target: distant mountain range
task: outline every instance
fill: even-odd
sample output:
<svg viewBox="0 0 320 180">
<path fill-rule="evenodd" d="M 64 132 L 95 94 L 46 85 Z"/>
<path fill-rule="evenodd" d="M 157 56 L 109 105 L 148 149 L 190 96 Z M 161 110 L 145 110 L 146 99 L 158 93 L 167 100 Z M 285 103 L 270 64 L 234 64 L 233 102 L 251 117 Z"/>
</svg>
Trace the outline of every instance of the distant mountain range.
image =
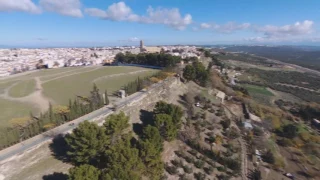
<svg viewBox="0 0 320 180">
<path fill-rule="evenodd" d="M 225 46 L 224 50 L 226 51 L 233 52 L 243 52 L 257 55 L 258 56 L 262 56 L 268 58 L 277 60 L 302 66 L 306 67 L 311 69 L 320 70 L 320 47 L 316 46 L 239 46 L 233 45 L 235 46 Z"/>
</svg>

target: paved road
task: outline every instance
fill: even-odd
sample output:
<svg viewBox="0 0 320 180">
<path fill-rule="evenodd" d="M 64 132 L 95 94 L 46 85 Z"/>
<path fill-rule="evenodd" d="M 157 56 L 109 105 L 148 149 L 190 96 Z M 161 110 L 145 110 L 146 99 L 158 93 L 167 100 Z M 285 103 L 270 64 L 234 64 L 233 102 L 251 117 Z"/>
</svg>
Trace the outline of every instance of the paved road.
<svg viewBox="0 0 320 180">
<path fill-rule="evenodd" d="M 22 153 L 27 150 L 32 148 L 45 142 L 60 134 L 65 134 L 72 131 L 72 130 L 76 128 L 78 124 L 86 120 L 93 121 L 93 119 L 111 114 L 113 111 L 111 107 L 113 106 L 109 105 L 97 110 L 90 113 L 79 118 L 64 124 L 51 130 L 26 140 L 22 142 L 10 147 L 0 151 L 0 162 L 14 156 Z M 143 90 L 139 92 L 133 94 L 123 99 L 119 100 L 116 104 L 117 108 L 120 108 L 139 99 L 143 97 L 143 95 L 147 95 L 151 90 L 158 87 L 162 85 L 162 83 L 156 83 L 158 84 L 154 84 L 147 90 Z M 95 123 L 102 124 L 104 120 L 103 118 L 98 122 Z M 74 125 L 70 124 L 74 123 Z"/>
</svg>

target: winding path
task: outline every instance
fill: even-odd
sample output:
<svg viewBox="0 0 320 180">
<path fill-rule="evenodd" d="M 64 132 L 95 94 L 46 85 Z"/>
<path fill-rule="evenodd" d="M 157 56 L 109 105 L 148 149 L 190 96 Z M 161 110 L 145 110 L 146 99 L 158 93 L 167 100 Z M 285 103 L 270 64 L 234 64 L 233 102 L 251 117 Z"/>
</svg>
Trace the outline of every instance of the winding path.
<svg viewBox="0 0 320 180">
<path fill-rule="evenodd" d="M 49 107 L 49 102 L 53 102 L 49 98 L 45 97 L 42 92 L 43 90 L 41 81 L 39 77 L 35 77 L 34 79 L 36 83 L 36 87 L 35 85 L 36 90 L 32 93 L 26 96 L 17 98 L 13 97 L 12 98 L 9 94 L 9 91 L 12 87 L 16 85 L 18 83 L 15 83 L 6 89 L 5 89 L 3 94 L 0 95 L 0 97 L 7 100 L 25 103 L 32 104 L 38 108 L 41 112 L 45 112 Z"/>
</svg>

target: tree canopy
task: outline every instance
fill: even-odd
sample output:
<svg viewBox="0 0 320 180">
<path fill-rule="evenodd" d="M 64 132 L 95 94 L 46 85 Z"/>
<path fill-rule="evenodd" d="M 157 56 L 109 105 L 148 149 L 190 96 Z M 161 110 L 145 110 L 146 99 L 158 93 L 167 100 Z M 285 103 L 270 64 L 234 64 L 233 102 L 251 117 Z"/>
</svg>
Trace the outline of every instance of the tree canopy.
<svg viewBox="0 0 320 180">
<path fill-rule="evenodd" d="M 209 77 L 209 72 L 202 63 L 198 61 L 195 61 L 191 64 L 193 65 L 188 65 L 184 68 L 183 73 L 184 78 L 185 78 L 190 81 L 191 80 L 192 80 L 202 86 L 205 86 L 207 81 L 208 81 Z"/>
<path fill-rule="evenodd" d="M 83 165 L 74 167 L 70 169 L 69 170 L 69 175 L 68 180 L 99 180 L 100 172 L 98 169 L 91 165 L 85 164 Z"/>
<path fill-rule="evenodd" d="M 172 104 L 168 104 L 163 101 L 159 101 L 156 105 L 154 110 L 155 118 L 155 124 L 159 131 L 161 135 L 164 139 L 169 141 L 173 140 L 176 136 L 181 126 L 182 120 L 183 111 L 182 110 L 179 106 Z"/>
<path fill-rule="evenodd" d="M 111 143 L 113 143 L 118 140 L 124 129 L 125 129 L 130 126 L 128 125 L 129 117 L 127 116 L 122 112 L 118 113 L 120 114 L 113 114 L 107 117 L 104 124 L 106 135 L 110 137 Z"/>
<path fill-rule="evenodd" d="M 115 58 L 115 62 L 121 63 L 132 64 L 137 64 L 154 66 L 167 67 L 173 67 L 182 60 L 181 59 L 181 58 L 177 56 L 173 56 L 169 54 L 157 53 L 146 53 L 134 54 L 127 52 L 129 53 L 122 54 L 124 53 L 118 53 Z"/>
<path fill-rule="evenodd" d="M 109 149 L 105 151 L 106 163 L 107 161 L 106 167 L 107 167 L 105 172 L 103 176 L 105 179 L 109 179 L 111 180 L 115 179 L 128 180 L 136 180 L 141 179 L 141 176 L 144 169 L 144 166 L 141 159 L 139 155 L 139 150 L 133 146 L 132 141 L 131 143 L 132 136 L 130 135 L 126 135 Z"/>
<path fill-rule="evenodd" d="M 72 133 L 66 136 L 65 139 L 69 147 L 69 149 L 67 153 L 70 157 L 71 161 L 75 164 L 89 164 L 96 163 L 99 159 L 99 157 L 109 143 L 109 141 L 105 132 L 104 128 L 98 126 L 97 124 L 88 122 L 89 121 L 83 121 L 85 122 L 79 124 L 79 126 L 75 129 L 74 129 Z"/>
</svg>

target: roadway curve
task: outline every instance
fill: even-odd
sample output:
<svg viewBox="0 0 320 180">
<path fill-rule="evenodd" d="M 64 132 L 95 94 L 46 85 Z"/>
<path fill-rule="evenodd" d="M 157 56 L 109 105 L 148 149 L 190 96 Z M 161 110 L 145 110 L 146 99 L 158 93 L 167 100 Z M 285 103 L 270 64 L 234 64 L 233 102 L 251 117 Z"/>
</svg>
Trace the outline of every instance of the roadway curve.
<svg viewBox="0 0 320 180">
<path fill-rule="evenodd" d="M 19 143 L 0 151 L 0 165 L 4 161 L 9 158 L 14 158 L 15 155 L 22 154 L 23 152 L 52 139 L 56 136 L 60 134 L 66 134 L 70 132 L 78 126 L 78 124 L 86 120 L 92 121 L 97 118 L 105 116 L 109 115 L 109 114 L 113 113 L 112 106 L 110 105 L 101 108 L 86 115 L 57 127 L 53 129 L 43 133 Z M 143 95 L 147 95 L 151 90 L 156 88 L 162 86 L 163 82 L 154 84 L 147 90 L 143 90 L 135 93 L 125 98 L 118 101 L 115 105 L 119 108 L 123 107 L 127 104 L 132 103 L 141 99 Z M 100 120 L 95 122 L 100 125 L 102 125 L 105 119 L 100 118 Z M 70 124 L 74 123 L 74 125 Z"/>
</svg>

